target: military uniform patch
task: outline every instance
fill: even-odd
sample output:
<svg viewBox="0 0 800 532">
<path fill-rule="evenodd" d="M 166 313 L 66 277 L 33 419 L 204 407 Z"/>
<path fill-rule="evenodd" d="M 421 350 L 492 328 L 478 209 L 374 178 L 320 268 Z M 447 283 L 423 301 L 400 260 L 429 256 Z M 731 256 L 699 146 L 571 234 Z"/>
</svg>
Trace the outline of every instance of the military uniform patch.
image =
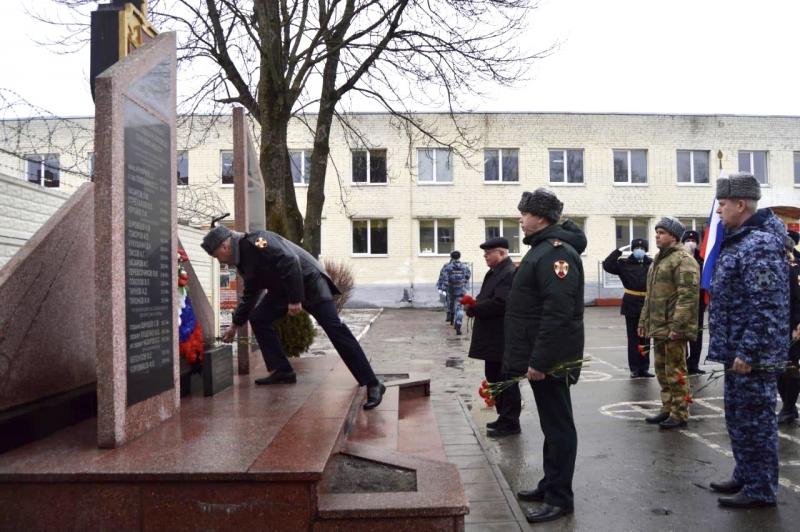
<svg viewBox="0 0 800 532">
<path fill-rule="evenodd" d="M 258 238 L 257 238 L 254 244 L 257 248 L 263 249 L 267 247 L 268 245 L 267 241 L 264 237 L 260 237 Z"/>
<path fill-rule="evenodd" d="M 554 271 L 556 276 L 561 279 L 565 278 L 568 273 L 569 269 L 569 263 L 563 260 L 559 260 L 554 262 Z"/>
<path fill-rule="evenodd" d="M 563 245 L 563 243 L 559 240 L 556 239 L 552 241 L 552 245 L 555 247 L 559 247 Z"/>
</svg>

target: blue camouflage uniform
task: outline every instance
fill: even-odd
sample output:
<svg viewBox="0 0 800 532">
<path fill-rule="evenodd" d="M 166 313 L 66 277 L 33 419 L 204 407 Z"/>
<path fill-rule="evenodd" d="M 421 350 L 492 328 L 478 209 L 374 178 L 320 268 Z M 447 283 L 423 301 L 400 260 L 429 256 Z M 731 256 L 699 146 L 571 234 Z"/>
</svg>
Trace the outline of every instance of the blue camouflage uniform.
<svg viewBox="0 0 800 532">
<path fill-rule="evenodd" d="M 783 247 L 786 227 L 769 209 L 760 209 L 741 226 L 725 233 L 712 281 L 709 314 L 710 339 L 708 360 L 723 363 L 726 369 L 730 369 L 736 356 L 753 367 L 753 372 L 745 375 L 728 371 L 725 375 L 725 417 L 735 462 L 733 481 L 742 485 L 744 496 L 769 503 L 776 503 L 778 487 L 778 443 L 776 418 L 774 412 L 776 401 L 776 368 L 786 364 L 789 340 L 789 318 L 788 267 Z"/>
<path fill-rule="evenodd" d="M 464 263 L 459 260 L 452 260 L 441 269 L 439 286 L 443 287 L 447 293 L 448 313 L 454 317 L 453 324 L 457 330 L 461 328 L 463 317 L 463 312 L 462 307 L 459 302 L 460 298 L 467 293 L 467 285 L 471 275 L 470 268 Z"/>
</svg>

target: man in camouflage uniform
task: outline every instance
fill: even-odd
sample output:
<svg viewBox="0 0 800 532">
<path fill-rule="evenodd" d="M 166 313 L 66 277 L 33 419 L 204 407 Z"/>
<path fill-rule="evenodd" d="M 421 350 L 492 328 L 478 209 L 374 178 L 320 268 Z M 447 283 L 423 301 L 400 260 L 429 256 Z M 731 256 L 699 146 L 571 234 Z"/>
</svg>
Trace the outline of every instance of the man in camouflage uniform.
<svg viewBox="0 0 800 532">
<path fill-rule="evenodd" d="M 523 258 L 515 275 L 507 299 L 504 325 L 505 347 L 503 358 L 503 374 L 511 376 L 526 375 L 531 384 L 544 441 L 543 454 L 543 477 L 535 488 L 518 491 L 519 500 L 544 503 L 538 508 L 526 511 L 526 519 L 532 523 L 550 521 L 574 513 L 574 499 L 572 485 L 577 449 L 577 438 L 569 387 L 577 382 L 583 357 L 584 339 L 584 272 L 580 254 L 585 250 L 587 242 L 584 233 L 570 220 L 558 224 L 564 204 L 550 191 L 540 188 L 533 192 L 524 192 L 519 204 L 521 228 L 525 234 L 524 243 L 532 246 Z"/>
<path fill-rule="evenodd" d="M 463 312 L 462 307 L 459 301 L 463 295 L 467 293 L 467 284 L 470 278 L 471 274 L 470 268 L 464 263 L 460 261 L 461 255 L 459 251 L 454 251 L 450 253 L 451 261 L 442 268 L 437 286 L 439 289 L 445 289 L 447 294 L 448 316 L 448 321 L 452 320 L 457 335 L 462 335 L 461 331 L 463 318 Z"/>
<path fill-rule="evenodd" d="M 664 217 L 656 226 L 656 241 L 659 251 L 648 272 L 647 293 L 639 321 L 639 336 L 653 339 L 654 365 L 661 392 L 662 407 L 660 414 L 646 418 L 647 423 L 658 423 L 661 429 L 670 429 L 687 426 L 689 393 L 686 360 L 687 342 L 696 339 L 698 328 L 699 267 L 693 257 L 679 242 L 685 228 L 676 218 Z"/>
<path fill-rule="evenodd" d="M 718 212 L 725 231 L 712 282 L 709 312 L 710 339 L 708 360 L 723 363 L 725 368 L 725 417 L 735 463 L 733 474 L 729 480 L 710 483 L 713 491 L 736 495 L 718 498 L 720 505 L 735 508 L 750 508 L 762 506 L 776 506 L 779 468 L 777 426 L 774 410 L 776 403 L 776 375 L 786 363 L 789 349 L 789 267 L 784 254 L 785 226 L 769 209 L 757 209 L 757 203 L 761 196 L 759 183 L 752 174 L 740 173 L 717 181 Z"/>
</svg>

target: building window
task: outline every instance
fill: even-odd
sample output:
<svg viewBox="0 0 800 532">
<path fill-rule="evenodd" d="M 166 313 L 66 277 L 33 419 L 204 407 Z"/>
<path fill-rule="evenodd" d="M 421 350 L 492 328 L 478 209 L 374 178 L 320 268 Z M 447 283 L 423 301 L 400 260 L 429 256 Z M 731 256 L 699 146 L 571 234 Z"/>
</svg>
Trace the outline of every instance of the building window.
<svg viewBox="0 0 800 532">
<path fill-rule="evenodd" d="M 177 185 L 189 185 L 188 162 L 188 151 L 178 151 L 177 156 Z"/>
<path fill-rule="evenodd" d="M 91 180 L 93 180 L 94 176 L 94 170 L 95 156 L 94 152 L 88 152 L 87 155 L 88 174 Z"/>
<path fill-rule="evenodd" d="M 767 159 L 768 151 L 739 151 L 738 155 L 739 165 L 739 171 L 744 172 L 749 172 L 755 176 L 759 183 L 764 184 L 768 184 Z"/>
<path fill-rule="evenodd" d="M 484 149 L 484 180 L 487 182 L 519 182 L 518 162 L 519 154 L 519 149 Z"/>
<path fill-rule="evenodd" d="M 221 181 L 223 185 L 233 185 L 234 181 L 233 156 L 233 151 L 221 151 L 220 161 L 221 167 Z"/>
<path fill-rule="evenodd" d="M 388 254 L 388 224 L 386 219 L 372 219 L 368 220 L 352 220 L 353 254 L 376 255 L 384 255 Z"/>
<path fill-rule="evenodd" d="M 615 229 L 616 237 L 616 248 L 630 245 L 631 241 L 636 238 L 644 239 L 649 241 L 648 234 L 648 220 L 640 218 L 620 218 L 615 220 L 616 225 Z"/>
<path fill-rule="evenodd" d="M 679 218 L 679 220 L 684 226 L 686 230 L 693 230 L 698 232 L 700 241 L 698 244 L 702 243 L 704 237 L 704 233 L 707 225 L 708 219 L 706 218 Z"/>
<path fill-rule="evenodd" d="M 419 250 L 420 254 L 444 255 L 448 254 L 454 250 L 454 220 L 450 219 L 431 219 L 429 220 L 420 220 L 419 225 L 420 229 L 419 236 L 420 245 Z"/>
<path fill-rule="evenodd" d="M 60 175 L 59 154 L 30 154 L 25 156 L 27 163 L 27 181 L 50 188 L 57 188 L 60 184 Z"/>
<path fill-rule="evenodd" d="M 677 150 L 677 179 L 679 183 L 709 184 L 709 151 L 685 150 Z"/>
<path fill-rule="evenodd" d="M 452 153 L 450 149 L 440 148 L 417 149 L 418 159 L 418 182 L 423 183 L 452 183 L 453 179 L 452 170 Z"/>
<path fill-rule="evenodd" d="M 380 150 L 352 150 L 352 179 L 353 183 L 387 183 L 387 151 L 384 149 Z"/>
<path fill-rule="evenodd" d="M 794 162 L 794 185 L 800 185 L 800 152 L 793 152 Z"/>
<path fill-rule="evenodd" d="M 614 183 L 631 183 L 636 184 L 643 183 L 647 183 L 647 154 L 646 150 L 613 150 L 614 178 Z"/>
<path fill-rule="evenodd" d="M 509 251 L 512 255 L 520 253 L 520 229 L 519 220 L 515 218 L 504 218 L 502 219 L 487 219 L 485 222 L 485 236 L 486 240 L 497 237 L 505 237 L 509 243 Z"/>
<path fill-rule="evenodd" d="M 299 185 L 306 185 L 309 183 L 309 179 L 311 163 L 311 150 L 290 150 L 289 153 L 291 161 L 291 171 L 294 184 Z"/>
<path fill-rule="evenodd" d="M 550 183 L 584 183 L 583 166 L 583 150 L 549 149 L 550 179 Z"/>
</svg>

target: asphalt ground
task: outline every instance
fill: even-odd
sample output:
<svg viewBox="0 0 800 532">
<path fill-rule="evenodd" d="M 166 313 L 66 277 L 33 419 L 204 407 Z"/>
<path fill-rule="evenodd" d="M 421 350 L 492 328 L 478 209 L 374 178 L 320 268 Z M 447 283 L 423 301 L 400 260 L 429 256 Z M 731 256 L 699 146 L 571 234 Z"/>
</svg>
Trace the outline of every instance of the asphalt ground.
<svg viewBox="0 0 800 532">
<path fill-rule="evenodd" d="M 716 381 L 695 396 L 687 429 L 664 431 L 645 423 L 643 418 L 660 410 L 659 389 L 656 379 L 630 379 L 627 364 L 624 321 L 616 308 L 587 308 L 585 321 L 586 339 L 585 354 L 591 359 L 578 384 L 571 388 L 579 445 L 574 482 L 575 514 L 554 522 L 530 527 L 542 530 L 632 531 L 649 530 L 799 530 L 800 514 L 800 425 L 780 428 L 780 490 L 778 507 L 753 510 L 722 509 L 717 504 L 718 495 L 708 490 L 709 481 L 728 479 L 734 466 L 723 415 L 722 380 Z M 521 418 L 522 434 L 495 439 L 486 437 L 485 423 L 495 419 L 495 412 L 484 405 L 477 392 L 483 373 L 483 362 L 467 358 L 470 329 L 460 338 L 446 322 L 443 311 L 423 309 L 386 309 L 361 340 L 377 371 L 384 373 L 419 371 L 431 374 L 432 398 L 439 412 L 439 424 L 454 428 L 462 411 L 469 421 L 453 435 L 445 434 L 445 449 L 469 449 L 474 440 L 498 478 L 512 512 L 499 510 L 503 502 L 472 502 L 473 512 L 467 519 L 467 530 L 528 530 L 520 511 L 530 503 L 517 504 L 512 495 L 518 489 L 534 487 L 541 475 L 541 450 L 543 441 L 532 393 L 527 383 L 522 386 L 524 404 Z M 481 474 L 485 465 L 478 455 L 477 460 L 457 460 L 465 484 Z M 706 376 L 689 378 L 694 389 L 706 382 Z M 702 365 L 705 370 L 718 365 Z M 468 484 L 468 489 L 483 486 Z"/>
</svg>

